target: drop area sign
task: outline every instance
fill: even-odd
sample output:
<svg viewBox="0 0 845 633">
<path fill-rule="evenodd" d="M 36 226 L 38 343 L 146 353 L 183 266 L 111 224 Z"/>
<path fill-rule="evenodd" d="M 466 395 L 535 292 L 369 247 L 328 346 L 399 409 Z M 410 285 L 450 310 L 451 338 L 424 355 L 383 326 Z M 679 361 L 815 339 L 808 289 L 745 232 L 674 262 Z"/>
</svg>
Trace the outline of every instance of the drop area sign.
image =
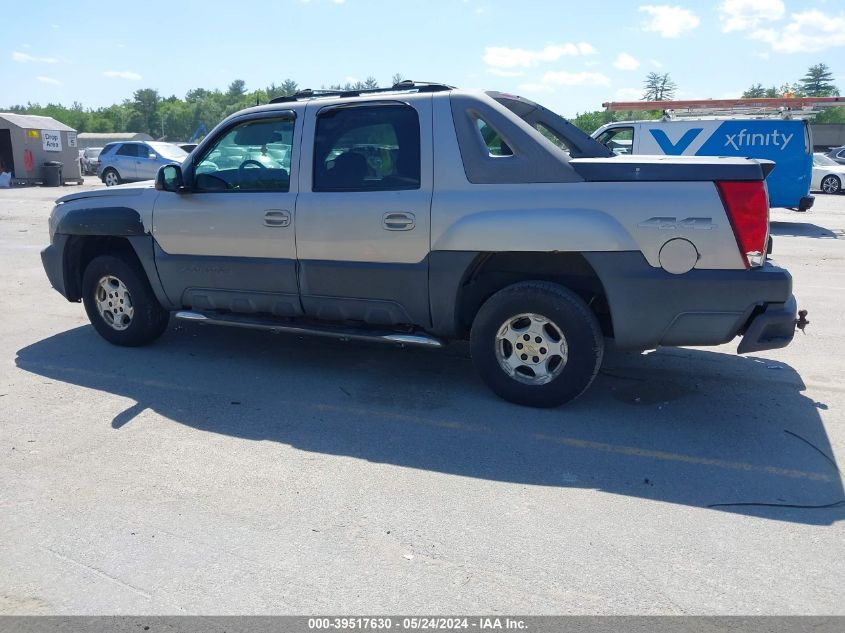
<svg viewBox="0 0 845 633">
<path fill-rule="evenodd" d="M 44 151 L 58 152 L 62 151 L 62 145 L 60 131 L 50 131 L 44 130 L 41 132 L 43 147 Z"/>
</svg>

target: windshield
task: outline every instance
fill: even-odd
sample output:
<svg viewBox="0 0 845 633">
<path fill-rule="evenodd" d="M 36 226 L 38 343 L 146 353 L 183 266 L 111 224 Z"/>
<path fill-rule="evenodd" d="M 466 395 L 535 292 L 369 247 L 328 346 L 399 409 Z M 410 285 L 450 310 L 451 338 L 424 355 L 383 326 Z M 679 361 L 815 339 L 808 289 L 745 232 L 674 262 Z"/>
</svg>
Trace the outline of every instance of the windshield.
<svg viewBox="0 0 845 633">
<path fill-rule="evenodd" d="M 830 158 L 822 154 L 814 154 L 813 160 L 816 165 L 823 166 L 839 166 L 836 162 Z"/>
<path fill-rule="evenodd" d="M 103 148 L 87 148 L 84 152 L 84 153 L 87 157 L 96 158 L 99 156 Z"/>
<path fill-rule="evenodd" d="M 186 152 L 177 146 L 167 143 L 151 142 L 147 144 L 154 149 L 157 153 L 165 158 L 181 162 L 187 156 L 187 152 Z"/>
</svg>

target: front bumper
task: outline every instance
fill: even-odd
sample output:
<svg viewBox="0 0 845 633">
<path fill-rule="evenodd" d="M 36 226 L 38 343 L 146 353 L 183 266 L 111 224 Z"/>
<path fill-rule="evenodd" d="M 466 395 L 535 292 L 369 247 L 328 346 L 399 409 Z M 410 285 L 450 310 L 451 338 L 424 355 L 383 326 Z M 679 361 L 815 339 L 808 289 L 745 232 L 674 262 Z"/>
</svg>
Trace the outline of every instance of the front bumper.
<svg viewBox="0 0 845 633">
<path fill-rule="evenodd" d="M 41 251 L 41 257 L 43 266 L 52 287 L 61 294 L 66 297 L 63 255 L 67 236 L 61 235 L 56 235 L 52 244 Z"/>
</svg>

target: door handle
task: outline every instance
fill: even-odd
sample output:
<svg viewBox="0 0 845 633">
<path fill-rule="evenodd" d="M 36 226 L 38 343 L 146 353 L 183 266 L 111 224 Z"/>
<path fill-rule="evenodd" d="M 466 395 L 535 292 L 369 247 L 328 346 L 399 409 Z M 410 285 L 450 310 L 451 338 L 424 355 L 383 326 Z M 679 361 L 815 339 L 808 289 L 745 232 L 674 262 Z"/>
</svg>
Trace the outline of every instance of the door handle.
<svg viewBox="0 0 845 633">
<path fill-rule="evenodd" d="M 413 213 L 403 212 L 391 212 L 383 214 L 383 227 L 385 230 L 402 231 L 412 230 L 415 226 L 415 216 Z"/>
<path fill-rule="evenodd" d="M 285 210 L 266 210 L 264 217 L 264 225 L 270 227 L 286 227 L 290 225 L 291 216 L 289 212 Z"/>
</svg>

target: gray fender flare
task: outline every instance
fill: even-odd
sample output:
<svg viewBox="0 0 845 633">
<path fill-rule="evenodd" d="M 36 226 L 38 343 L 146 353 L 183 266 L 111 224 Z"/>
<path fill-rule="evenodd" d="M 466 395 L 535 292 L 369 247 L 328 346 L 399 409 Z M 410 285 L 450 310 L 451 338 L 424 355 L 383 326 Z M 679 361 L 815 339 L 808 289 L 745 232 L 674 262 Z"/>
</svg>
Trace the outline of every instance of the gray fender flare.
<svg viewBox="0 0 845 633">
<path fill-rule="evenodd" d="M 164 309 L 173 309 L 174 307 L 164 291 L 155 263 L 153 237 L 145 228 L 141 216 L 136 210 L 126 207 L 100 207 L 75 209 L 68 212 L 62 217 L 56 228 L 56 236 L 93 237 L 125 237 L 141 263 L 154 294 Z M 67 276 L 68 264 L 65 260 L 62 273 Z M 63 259 L 67 256 L 66 250 Z"/>
</svg>

